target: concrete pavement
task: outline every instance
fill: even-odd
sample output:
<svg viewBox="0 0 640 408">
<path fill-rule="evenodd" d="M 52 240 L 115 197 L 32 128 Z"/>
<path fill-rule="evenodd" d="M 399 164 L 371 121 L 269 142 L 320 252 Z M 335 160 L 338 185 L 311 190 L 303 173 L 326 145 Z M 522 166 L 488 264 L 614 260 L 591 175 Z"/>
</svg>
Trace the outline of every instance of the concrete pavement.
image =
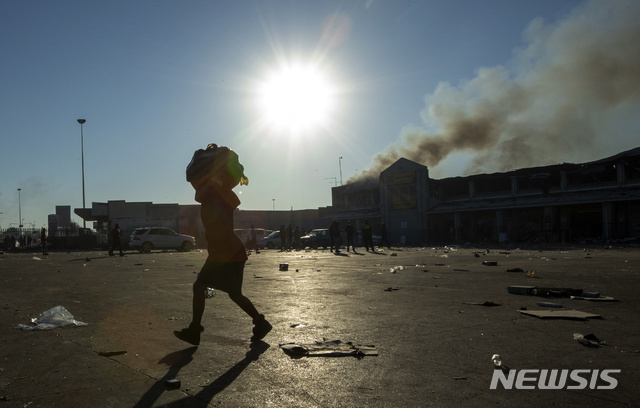
<svg viewBox="0 0 640 408">
<path fill-rule="evenodd" d="M 244 292 L 275 327 L 262 343 L 250 344 L 252 321 L 222 292 L 207 301 L 201 346 L 193 347 L 176 339 L 171 332 L 190 323 L 191 287 L 207 251 L 130 253 L 123 257 L 109 257 L 106 251 L 34 253 L 6 253 L 0 256 L 0 407 L 357 407 L 562 406 L 599 407 L 640 406 L 640 336 L 638 291 L 640 287 L 640 250 L 636 248 L 504 249 L 452 248 L 397 248 L 373 254 L 365 251 L 335 255 L 328 251 L 280 252 L 272 249 L 251 255 L 245 269 Z M 608 383 L 596 378 L 595 389 L 521 390 L 490 389 L 493 371 L 490 359 L 497 352 L 511 369 L 618 369 L 616 389 L 596 389 Z M 289 357 L 278 344 L 309 343 L 323 338 L 376 346 L 379 356 L 355 357 Z M 508 285 L 573 288 L 615 297 L 615 303 L 515 295 L 507 292 Z M 89 326 L 25 332 L 14 328 L 59 304 Z M 521 314 L 518 309 L 538 310 L 542 301 L 552 301 L 571 309 L 602 315 L 598 320 L 539 319 Z M 600 347 L 585 347 L 573 339 L 574 333 L 593 334 L 607 343 Z M 181 381 L 177 389 L 166 383 L 170 378 Z M 288 271 L 278 270 L 281 263 L 288 263 Z M 480 306 L 488 301 L 500 306 Z M 524 272 L 506 272 L 519 267 Z"/>
</svg>

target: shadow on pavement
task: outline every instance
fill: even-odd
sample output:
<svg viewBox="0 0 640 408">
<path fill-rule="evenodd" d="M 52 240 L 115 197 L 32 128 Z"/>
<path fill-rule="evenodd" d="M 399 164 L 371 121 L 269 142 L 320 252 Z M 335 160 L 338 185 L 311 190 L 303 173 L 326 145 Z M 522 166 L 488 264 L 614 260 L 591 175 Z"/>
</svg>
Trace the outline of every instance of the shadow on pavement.
<svg viewBox="0 0 640 408">
<path fill-rule="evenodd" d="M 167 380 L 175 379 L 180 370 L 187 365 L 193 360 L 193 355 L 198 348 L 194 346 L 183 350 L 171 353 L 161 359 L 157 364 L 164 364 L 169 366 L 168 372 L 154 384 L 152 386 L 142 397 L 139 402 L 134 405 L 134 407 L 152 407 L 153 405 L 167 388 L 166 383 Z"/>
<path fill-rule="evenodd" d="M 244 358 L 196 394 L 194 395 L 188 395 L 181 399 L 163 405 L 163 407 L 207 407 L 213 398 L 227 387 L 254 361 L 258 360 L 260 355 L 264 353 L 271 345 L 263 341 L 251 343 L 250 349 L 246 354 Z M 162 359 L 159 363 L 164 362 L 171 365 L 169 371 L 151 387 L 133 408 L 152 407 L 159 397 L 166 389 L 165 381 L 175 378 L 180 369 L 185 366 L 192 360 L 192 355 L 198 347 L 193 347 L 182 351 L 172 353 Z"/>
</svg>

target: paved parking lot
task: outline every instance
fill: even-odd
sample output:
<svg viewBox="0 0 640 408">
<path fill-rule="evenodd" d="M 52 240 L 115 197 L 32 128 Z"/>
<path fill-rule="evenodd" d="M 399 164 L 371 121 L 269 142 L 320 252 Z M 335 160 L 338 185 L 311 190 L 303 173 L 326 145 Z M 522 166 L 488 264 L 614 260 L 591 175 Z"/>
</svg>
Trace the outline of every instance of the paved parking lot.
<svg viewBox="0 0 640 408">
<path fill-rule="evenodd" d="M 250 344 L 252 321 L 221 292 L 207 301 L 201 346 L 195 348 L 176 339 L 171 332 L 190 323 L 191 286 L 207 251 L 130 253 L 123 257 L 109 257 L 105 251 L 51 253 L 46 257 L 36 253 L 7 253 L 0 255 L 0 407 L 355 407 L 566 406 L 595 407 L 640 406 L 640 336 L 638 291 L 640 287 L 640 249 L 615 248 L 560 249 L 398 248 L 376 253 L 361 252 L 335 255 L 328 251 L 281 252 L 269 249 L 250 256 L 245 271 L 244 291 L 275 327 L 262 343 Z M 489 389 L 494 372 L 490 359 L 497 353 L 511 370 L 585 369 L 586 389 L 524 390 Z M 324 339 L 374 346 L 379 355 L 363 357 L 290 357 L 279 346 L 285 343 L 309 344 Z M 88 326 L 41 331 L 23 331 L 15 328 L 59 304 Z M 611 302 L 508 294 L 509 285 L 580 289 L 616 298 Z M 523 315 L 520 311 L 573 309 L 602 316 L 587 320 L 545 319 Z M 574 333 L 592 334 L 607 344 L 589 348 L 574 340 Z M 609 385 L 600 375 L 603 370 L 622 370 L 612 374 L 617 383 L 615 389 L 597 389 Z M 538 306 L 538 302 L 555 302 L 564 309 Z M 538 385 L 534 372 L 525 385 Z M 177 385 L 166 383 L 172 378 L 180 381 Z"/>
</svg>

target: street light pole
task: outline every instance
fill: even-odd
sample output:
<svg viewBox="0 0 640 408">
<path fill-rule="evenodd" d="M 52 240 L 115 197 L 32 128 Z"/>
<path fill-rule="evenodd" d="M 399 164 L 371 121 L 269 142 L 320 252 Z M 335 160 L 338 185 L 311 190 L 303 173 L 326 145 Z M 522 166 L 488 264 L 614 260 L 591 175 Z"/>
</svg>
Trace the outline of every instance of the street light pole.
<svg viewBox="0 0 640 408">
<path fill-rule="evenodd" d="M 18 188 L 19 198 L 19 224 L 18 222 L 19 228 L 19 234 L 21 237 L 22 231 L 22 227 L 23 227 L 22 223 L 21 210 L 21 188 Z"/>
<path fill-rule="evenodd" d="M 341 187 L 343 185 L 342 174 L 342 168 L 341 164 L 342 156 L 340 156 L 339 159 L 340 175 L 340 183 Z"/>
<path fill-rule="evenodd" d="M 86 207 L 85 202 L 85 185 L 84 166 L 84 162 L 83 135 L 83 124 L 87 121 L 84 119 L 77 119 L 77 121 L 81 126 L 81 150 L 82 172 L 82 181 L 83 203 L 83 211 Z M 83 216 L 83 227 L 86 228 L 86 221 Z"/>
<path fill-rule="evenodd" d="M 271 199 L 273 200 L 273 209 L 275 212 L 275 198 Z"/>
</svg>

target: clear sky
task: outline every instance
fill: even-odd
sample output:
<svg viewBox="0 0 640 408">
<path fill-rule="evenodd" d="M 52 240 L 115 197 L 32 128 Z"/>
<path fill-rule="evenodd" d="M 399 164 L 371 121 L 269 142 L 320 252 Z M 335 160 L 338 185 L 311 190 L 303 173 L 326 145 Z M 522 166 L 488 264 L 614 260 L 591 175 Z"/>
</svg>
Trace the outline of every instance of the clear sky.
<svg viewBox="0 0 640 408">
<path fill-rule="evenodd" d="M 82 206 L 81 144 L 79 118 L 83 119 L 86 202 L 115 200 L 194 204 L 192 187 L 185 180 L 185 168 L 195 150 L 213 142 L 236 150 L 251 183 L 237 190 L 244 210 L 280 210 L 314 208 L 331 205 L 331 187 L 403 156 L 429 165 L 431 177 L 438 178 L 556 163 L 594 160 L 638 146 L 640 1 L 501 0 L 223 1 L 134 1 L 1 1 L 0 6 L 0 228 L 18 224 L 18 187 L 25 226 L 43 227 L 56 205 Z"/>
</svg>

